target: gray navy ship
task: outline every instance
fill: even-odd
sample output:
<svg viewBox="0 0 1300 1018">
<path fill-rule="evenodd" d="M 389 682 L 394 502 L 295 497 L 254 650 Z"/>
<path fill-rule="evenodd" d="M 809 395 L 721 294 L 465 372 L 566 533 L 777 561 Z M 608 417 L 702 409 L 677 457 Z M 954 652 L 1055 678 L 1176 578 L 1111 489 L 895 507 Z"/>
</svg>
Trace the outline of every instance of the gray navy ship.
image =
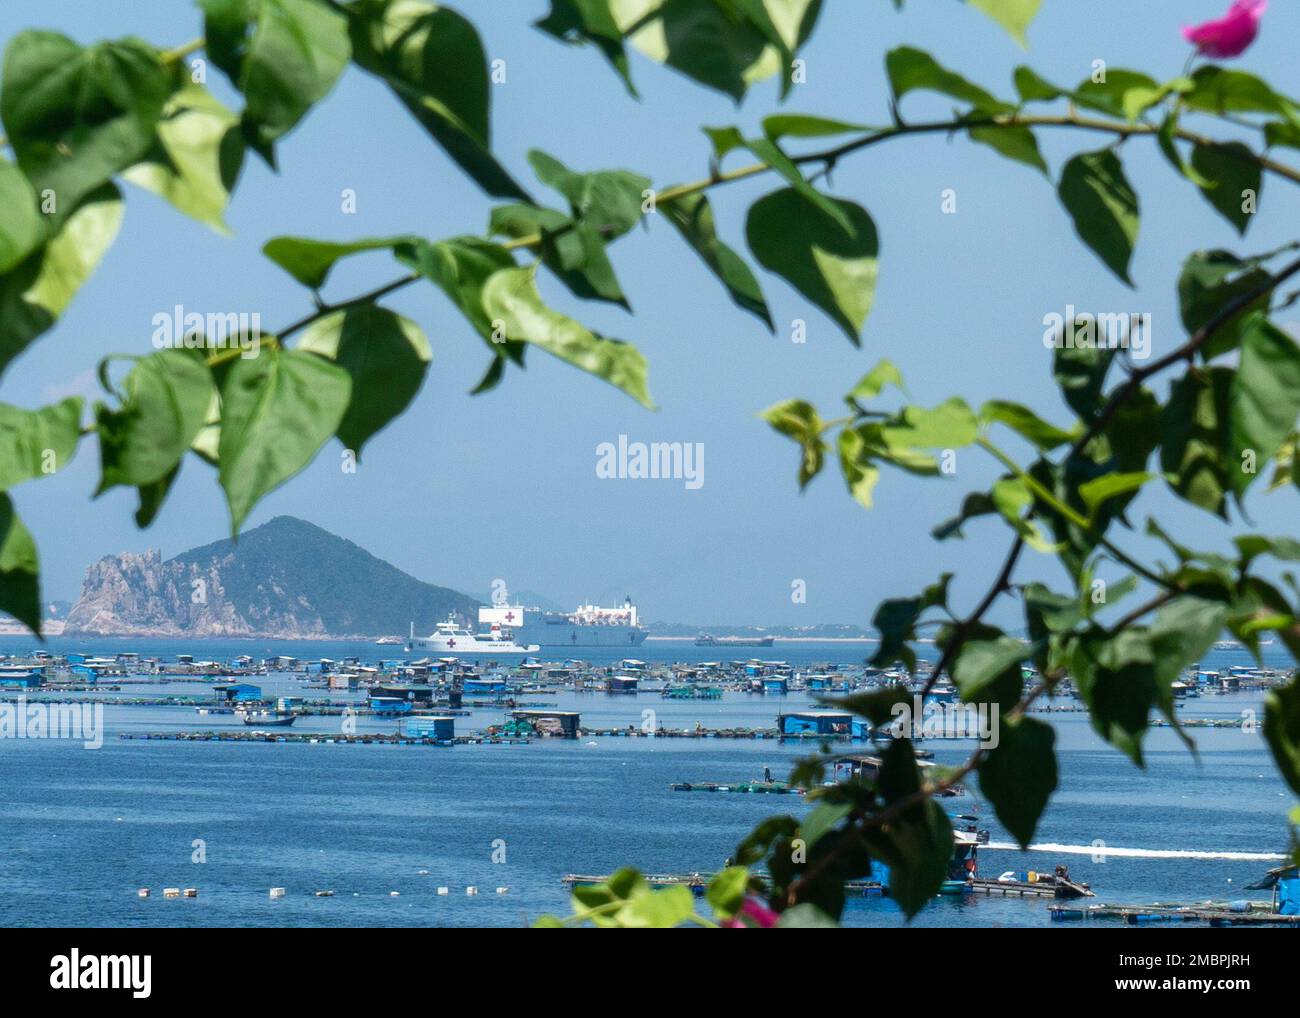
<svg viewBox="0 0 1300 1018">
<path fill-rule="evenodd" d="M 637 646 L 644 642 L 649 633 L 638 625 L 637 608 L 628 597 L 622 605 L 610 608 L 594 605 L 581 605 L 572 612 L 552 612 L 518 605 L 496 604 L 479 607 L 479 626 L 498 626 L 509 631 L 512 639 L 521 644 L 536 644 L 542 647 L 620 647 Z"/>
</svg>

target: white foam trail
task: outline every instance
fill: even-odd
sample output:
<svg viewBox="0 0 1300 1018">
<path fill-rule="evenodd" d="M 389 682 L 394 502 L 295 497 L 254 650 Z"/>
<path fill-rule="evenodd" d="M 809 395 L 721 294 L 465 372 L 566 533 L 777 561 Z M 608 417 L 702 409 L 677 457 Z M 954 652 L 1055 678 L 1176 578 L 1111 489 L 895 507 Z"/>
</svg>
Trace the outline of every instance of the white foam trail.
<svg viewBox="0 0 1300 1018">
<path fill-rule="evenodd" d="M 1157 849 L 1126 848 L 1106 845 L 1066 845 L 1054 843 L 1030 844 L 1027 851 L 1046 852 L 1062 854 L 1093 855 L 1118 858 L 1175 858 L 1205 860 L 1271 861 L 1285 860 L 1288 856 L 1278 853 Z M 1012 843 L 992 842 L 981 847 L 988 849 L 1020 851 L 1019 846 Z"/>
</svg>

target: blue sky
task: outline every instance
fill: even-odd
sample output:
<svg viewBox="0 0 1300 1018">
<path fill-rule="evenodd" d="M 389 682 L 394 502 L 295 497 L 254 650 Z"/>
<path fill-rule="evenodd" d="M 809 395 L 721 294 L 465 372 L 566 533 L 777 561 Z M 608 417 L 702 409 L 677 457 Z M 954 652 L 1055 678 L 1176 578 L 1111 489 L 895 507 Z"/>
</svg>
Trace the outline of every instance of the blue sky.
<svg viewBox="0 0 1300 1018">
<path fill-rule="evenodd" d="M 1288 240 L 1300 203 L 1276 178 L 1265 182 L 1260 219 L 1244 243 L 1142 139 L 1126 144 L 1122 158 L 1143 202 L 1132 292 L 1117 282 L 1076 238 L 1049 181 L 963 139 L 916 137 L 880 145 L 839 165 L 832 190 L 869 208 L 883 238 L 879 289 L 861 350 L 778 278 L 761 276 L 779 335 L 738 310 L 666 222 L 654 221 L 610 250 L 636 314 L 578 302 L 546 280 L 546 297 L 595 328 L 637 344 L 650 359 L 651 413 L 609 387 L 533 350 L 528 367 L 485 396 L 467 396 L 487 364 L 483 345 L 433 287 L 410 287 L 387 303 L 425 329 L 435 350 L 431 373 L 410 411 L 373 440 L 356 475 L 341 472 L 336 441 L 305 472 L 260 503 L 247 526 L 292 513 L 350 539 L 417 576 L 484 597 L 495 577 L 565 603 L 632 593 L 648 620 L 866 623 L 880 598 L 914 593 L 944 570 L 957 571 L 956 598 L 976 598 L 1007 547 L 1005 528 L 990 522 L 969 526 L 966 541 L 935 545 L 927 532 L 995 474 L 978 452 L 962 452 L 955 478 L 925 481 L 886 472 L 872 513 L 857 508 L 832 470 L 798 494 L 793 447 L 756 418 L 757 411 L 785 397 L 808 397 L 833 414 L 842 394 L 881 356 L 900 365 L 914 400 L 1015 398 L 1065 422 L 1041 339 L 1043 315 L 1065 308 L 1151 312 L 1156 356 L 1182 341 L 1173 288 L 1180 261 L 1194 247 L 1262 250 Z M 235 236 L 224 239 L 129 184 L 126 222 L 114 249 L 60 323 L 7 371 L 0 399 L 28 406 L 95 389 L 94 366 L 108 351 L 149 352 L 152 315 L 173 307 L 259 311 L 270 330 L 309 311 L 306 292 L 259 253 L 264 240 L 283 233 L 342 240 L 411 230 L 435 237 L 484 232 L 491 203 L 441 152 L 376 81 L 353 71 L 280 147 L 280 175 L 249 159 L 228 217 Z M 477 24 L 490 57 L 507 60 L 507 82 L 493 89 L 493 146 L 517 179 L 534 184 L 525 153 L 541 147 L 576 169 L 628 167 L 664 186 L 704 175 L 710 146 L 698 127 L 738 123 L 748 131 L 779 106 L 774 83 L 758 86 L 740 107 L 637 55 L 632 58 L 642 102 L 631 100 L 595 50 L 567 48 L 529 26 L 549 6 L 541 0 L 463 0 L 454 6 Z M 1220 14 L 1227 1 L 1046 3 L 1023 52 L 995 24 L 953 0 L 916 0 L 900 15 L 884 0 L 829 3 L 805 56 L 809 81 L 794 90 L 783 108 L 881 124 L 888 118 L 882 55 L 897 44 L 916 45 L 999 94 L 1011 95 L 1010 71 L 1024 61 L 1052 80 L 1079 82 L 1096 59 L 1170 78 L 1181 70 L 1188 51 L 1178 27 Z M 99 469 L 92 442 L 66 471 L 18 489 L 15 500 L 40 544 L 48 598 L 75 598 L 85 564 L 106 553 L 158 547 L 168 556 L 228 534 L 228 515 L 212 469 L 192 459 L 151 530 L 134 528 L 134 496 L 120 489 L 90 504 Z M 0 39 L 28 26 L 54 27 L 81 41 L 129 33 L 169 47 L 200 34 L 197 9 L 175 0 L 136 0 L 132 4 L 7 0 L 0 10 Z M 690 491 L 679 481 L 597 479 L 595 447 L 626 433 L 632 441 L 703 442 L 706 483 Z M 1300 5 L 1273 3 L 1260 38 L 1240 63 L 1295 95 Z M 1227 541 L 1225 525 L 1158 492 L 1137 505 L 1203 546 Z M 742 249 L 745 209 L 777 184 L 765 177 L 713 192 L 723 238 Z M 334 272 L 326 296 L 341 299 L 398 274 L 383 254 L 353 259 Z M 1251 495 L 1248 508 L 1261 531 L 1294 529 L 1295 494 Z M 1059 131 L 1040 139 L 1054 174 L 1073 151 L 1102 146 L 1103 138 Z M 903 102 L 908 119 L 945 115 L 945 100 L 917 94 Z M 1049 562 L 1028 560 L 1022 576 L 1064 583 Z M 789 342 L 791 319 L 809 321 L 807 343 Z M 340 213 L 342 189 L 356 189 L 358 214 Z M 940 213 L 944 188 L 958 192 L 957 215 Z M 806 581 L 807 604 L 791 603 L 792 580 Z M 1125 546 L 1152 550 L 1136 535 Z"/>
</svg>

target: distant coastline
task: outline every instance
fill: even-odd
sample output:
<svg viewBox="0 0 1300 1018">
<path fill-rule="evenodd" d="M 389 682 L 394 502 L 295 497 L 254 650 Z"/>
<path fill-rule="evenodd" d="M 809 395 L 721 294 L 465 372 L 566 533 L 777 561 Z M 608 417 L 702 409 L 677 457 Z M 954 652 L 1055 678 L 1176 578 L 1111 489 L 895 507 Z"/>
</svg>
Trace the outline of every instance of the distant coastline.
<svg viewBox="0 0 1300 1018">
<path fill-rule="evenodd" d="M 878 639 L 870 637 L 796 637 L 774 636 L 774 643 L 879 643 Z M 667 636 L 651 635 L 646 638 L 646 642 L 684 642 L 693 643 L 697 636 Z"/>
</svg>

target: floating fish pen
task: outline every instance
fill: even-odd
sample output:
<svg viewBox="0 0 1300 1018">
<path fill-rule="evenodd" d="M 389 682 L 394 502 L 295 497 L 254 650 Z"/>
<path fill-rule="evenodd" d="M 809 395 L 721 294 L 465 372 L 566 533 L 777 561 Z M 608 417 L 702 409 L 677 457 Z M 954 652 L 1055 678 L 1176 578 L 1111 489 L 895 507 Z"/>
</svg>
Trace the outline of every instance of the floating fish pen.
<svg viewBox="0 0 1300 1018">
<path fill-rule="evenodd" d="M 1179 924 L 1201 924 L 1215 927 L 1238 926 L 1267 926 L 1300 927 L 1300 915 L 1284 915 L 1274 911 L 1271 903 L 1260 901 L 1240 901 L 1189 905 L 1155 903 L 1150 905 L 1049 905 L 1051 920 L 1059 922 L 1097 921 L 1113 921 L 1136 926 Z"/>
<path fill-rule="evenodd" d="M 404 735 L 372 734 L 322 734 L 237 730 L 213 730 L 209 731 L 133 733 L 119 733 L 121 740 L 142 741 L 271 743 L 366 745 L 437 746 L 527 744 L 530 740 L 526 738 L 485 735 L 462 735 L 447 739 L 441 739 Z"/>
<path fill-rule="evenodd" d="M 701 782 L 675 782 L 668 785 L 671 791 L 689 792 L 694 791 L 737 793 L 746 794 L 789 794 L 804 795 L 806 790 L 783 781 L 747 781 L 735 783 Z"/>
<path fill-rule="evenodd" d="M 1054 883 L 1046 881 L 1033 882 L 1016 880 L 1008 881 L 992 878 L 976 877 L 972 880 L 949 880 L 944 882 L 940 889 L 940 896 L 971 895 L 981 895 L 991 897 L 1008 897 L 1057 898 L 1076 896 L 1071 893 L 1063 893 L 1065 888 Z"/>
<path fill-rule="evenodd" d="M 719 687 L 707 686 L 683 685 L 666 687 L 661 690 L 662 698 L 674 700 L 721 700 L 724 691 Z"/>
<path fill-rule="evenodd" d="M 1181 718 L 1178 722 L 1178 727 L 1185 728 L 1229 729 L 1245 730 L 1246 726 L 1241 716 L 1233 718 Z M 1152 727 L 1172 727 L 1172 723 L 1164 718 L 1152 719 L 1150 723 Z M 1256 732 L 1260 731 L 1260 726 L 1255 724 L 1254 728 Z"/>
<path fill-rule="evenodd" d="M 643 878 L 647 884 L 657 887 L 685 886 L 698 896 L 704 895 L 713 874 L 690 873 L 688 874 L 644 874 Z M 844 886 L 846 895 L 858 897 L 879 896 L 885 893 L 881 884 L 877 881 L 847 881 Z M 562 877 L 562 883 L 568 887 L 593 885 L 605 883 L 612 878 L 608 875 L 603 876 L 574 874 L 567 874 Z"/>
</svg>

